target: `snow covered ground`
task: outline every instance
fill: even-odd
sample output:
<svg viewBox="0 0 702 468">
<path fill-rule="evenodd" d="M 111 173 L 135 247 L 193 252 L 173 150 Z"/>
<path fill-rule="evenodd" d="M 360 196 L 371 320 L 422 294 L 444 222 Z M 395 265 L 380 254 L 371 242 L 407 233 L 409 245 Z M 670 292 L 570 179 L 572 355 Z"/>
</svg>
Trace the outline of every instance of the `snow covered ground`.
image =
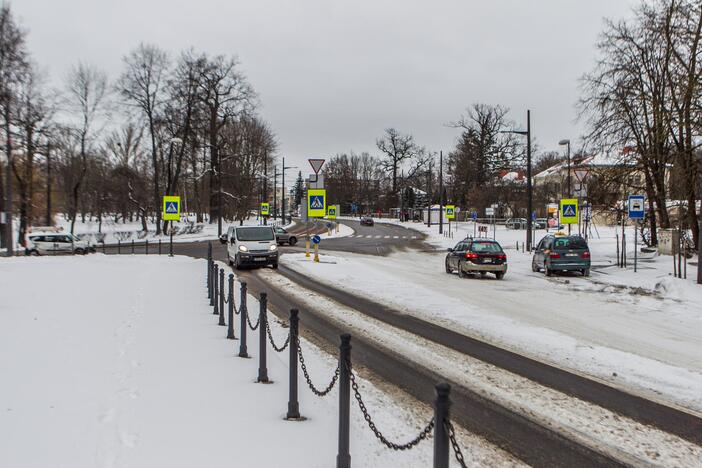
<svg viewBox="0 0 702 468">
<path fill-rule="evenodd" d="M 325 255 L 321 264 L 312 264 L 302 255 L 286 254 L 281 260 L 285 265 L 328 283 L 390 305 L 398 309 L 547 362 L 596 377 L 618 386 L 702 412 L 702 288 L 690 280 L 675 279 L 667 273 L 669 257 L 657 257 L 641 263 L 641 269 L 636 273 L 609 265 L 615 257 L 612 238 L 603 237 L 590 241 L 594 264 L 598 266 L 589 279 L 574 275 L 549 277 L 531 271 L 531 255 L 515 250 L 517 240 L 521 241 L 525 231 L 498 229 L 497 238 L 507 250 L 510 270 L 504 280 L 471 278 L 464 280 L 444 272 L 444 255 L 440 253 L 400 252 L 386 258 L 336 253 L 332 256 Z M 425 225 L 405 224 L 429 235 L 428 241 L 438 247 L 452 246 L 474 228 L 471 223 L 462 227 L 452 240 L 438 235 L 436 225 L 429 230 Z"/>
<path fill-rule="evenodd" d="M 277 354 L 269 348 L 268 369 L 273 385 L 254 384 L 258 366 L 256 338 L 250 338 L 249 352 L 255 359 L 235 358 L 238 342 L 225 339 L 226 328 L 217 326 L 208 303 L 204 283 L 205 261 L 183 257 L 107 256 L 99 254 L 82 257 L 13 258 L 0 260 L 0 400 L 0 467 L 153 467 L 162 466 L 323 467 L 334 466 L 338 420 L 336 388 L 325 400 L 311 394 L 300 376 L 300 408 L 307 422 L 283 422 L 287 404 L 287 353 Z M 392 452 L 376 441 L 355 404 L 352 410 L 351 453 L 354 466 L 375 467 L 403 466 L 424 467 L 431 465 L 431 439 L 410 452 Z M 431 416 L 431 409 L 418 406 L 408 409 L 399 405 L 400 395 L 383 392 L 369 381 L 360 378 L 362 394 L 380 429 L 400 442 L 413 436 Z M 461 432 L 461 442 L 472 466 L 518 466 L 510 456 L 473 436 Z M 336 368 L 336 360 L 304 340 L 302 344 L 313 381 L 322 387 Z M 275 341 L 282 342 L 287 331 L 275 320 L 270 321 Z M 249 310 L 257 310 L 256 301 L 250 297 Z"/>
</svg>

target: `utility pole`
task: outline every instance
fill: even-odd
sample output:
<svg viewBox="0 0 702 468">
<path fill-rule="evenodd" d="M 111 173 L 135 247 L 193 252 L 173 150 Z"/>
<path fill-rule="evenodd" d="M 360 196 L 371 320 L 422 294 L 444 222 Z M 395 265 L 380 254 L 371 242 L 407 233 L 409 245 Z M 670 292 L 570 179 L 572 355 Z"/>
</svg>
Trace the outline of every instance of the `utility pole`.
<svg viewBox="0 0 702 468">
<path fill-rule="evenodd" d="M 222 196 L 222 181 L 221 158 L 221 152 L 217 151 L 217 165 L 218 193 L 217 211 L 218 213 L 218 237 L 221 237 L 222 233 L 222 219 L 223 215 Z M 172 225 L 171 228 L 172 231 Z"/>
<path fill-rule="evenodd" d="M 443 209 L 444 204 L 443 193 L 443 159 L 442 150 L 440 150 L 440 156 L 439 179 L 439 192 L 440 190 L 439 203 L 440 207 L 439 212 L 439 219 L 440 217 L 439 226 L 439 234 L 443 234 Z"/>
<path fill-rule="evenodd" d="M 567 172 L 568 170 L 567 177 L 567 198 L 571 198 L 572 194 L 571 181 L 571 160 L 570 155 L 571 151 L 570 144 L 570 139 L 564 139 L 559 142 L 559 145 L 566 145 L 567 149 Z M 568 224 L 568 234 L 571 235 L 571 224 Z"/>
<path fill-rule="evenodd" d="M 8 258 L 14 256 L 13 227 L 13 194 L 12 185 L 13 181 L 12 174 L 12 143 L 10 133 L 10 106 L 11 98 L 9 94 L 6 96 L 5 115 L 6 147 L 7 162 L 6 179 L 6 199 L 5 204 L 6 216 L 5 223 L 6 232 L 5 239 Z"/>
<path fill-rule="evenodd" d="M 268 200 L 267 195 L 268 195 L 267 188 L 267 151 L 265 151 L 264 154 L 264 167 L 263 190 L 263 198 L 262 202 L 266 202 L 267 204 Z M 268 216 L 264 216 L 263 221 L 264 225 L 267 225 L 267 220 Z"/>
<path fill-rule="evenodd" d="M 273 219 L 276 219 L 277 215 L 277 177 L 278 173 L 277 170 L 277 166 L 274 167 L 274 172 L 273 203 Z"/>
<path fill-rule="evenodd" d="M 532 246 L 532 214 L 533 208 L 532 173 L 531 135 L 530 116 L 530 110 L 527 110 L 527 177 L 528 206 L 527 225 L 527 250 L 531 252 Z"/>
<path fill-rule="evenodd" d="M 52 220 L 51 211 L 52 213 L 51 192 L 52 189 L 51 184 L 51 146 L 50 142 L 47 142 L 47 150 L 46 154 L 47 172 L 46 197 L 46 226 L 52 226 Z"/>
<path fill-rule="evenodd" d="M 286 168 L 285 163 L 285 159 L 283 156 L 282 161 L 282 183 L 281 206 L 281 219 L 284 226 L 285 224 L 285 172 Z"/>
<path fill-rule="evenodd" d="M 428 164 L 427 183 L 427 226 L 431 228 L 431 205 L 432 201 L 431 192 L 431 180 L 432 160 L 430 160 Z"/>
</svg>

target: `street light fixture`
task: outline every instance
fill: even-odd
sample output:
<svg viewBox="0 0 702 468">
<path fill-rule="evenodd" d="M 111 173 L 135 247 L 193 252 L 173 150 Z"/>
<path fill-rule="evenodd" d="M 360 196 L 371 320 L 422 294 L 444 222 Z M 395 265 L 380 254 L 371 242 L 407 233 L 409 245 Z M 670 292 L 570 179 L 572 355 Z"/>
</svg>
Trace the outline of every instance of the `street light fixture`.
<svg viewBox="0 0 702 468">
<path fill-rule="evenodd" d="M 572 196 L 571 179 L 571 160 L 570 156 L 571 148 L 569 139 L 563 139 L 559 141 L 559 146 L 567 146 L 567 169 L 568 173 L 567 174 L 567 195 L 569 199 Z M 571 224 L 568 224 L 568 230 L 569 236 L 571 233 Z"/>
</svg>

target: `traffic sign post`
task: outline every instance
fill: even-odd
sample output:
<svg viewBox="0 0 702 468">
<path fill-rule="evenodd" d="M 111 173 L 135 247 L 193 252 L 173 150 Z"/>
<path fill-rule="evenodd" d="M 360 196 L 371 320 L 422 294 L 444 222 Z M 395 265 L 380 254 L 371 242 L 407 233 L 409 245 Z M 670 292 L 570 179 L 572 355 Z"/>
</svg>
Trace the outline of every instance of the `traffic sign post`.
<svg viewBox="0 0 702 468">
<path fill-rule="evenodd" d="M 164 221 L 170 221 L 169 226 L 169 256 L 173 257 L 173 232 L 172 221 L 180 221 L 180 209 L 181 205 L 179 196 L 163 196 L 163 210 L 162 217 Z"/>
<path fill-rule="evenodd" d="M 262 202 L 260 206 L 260 215 L 264 217 L 268 217 L 270 213 L 270 204 L 267 202 Z"/>
<path fill-rule="evenodd" d="M 634 220 L 634 272 L 637 272 L 638 248 L 637 244 L 638 242 L 638 221 L 645 218 L 645 197 L 642 195 L 630 195 L 628 198 L 628 217 Z"/>
<path fill-rule="evenodd" d="M 314 246 L 314 262 L 318 263 L 319 261 L 319 254 L 318 256 L 319 249 L 319 245 L 321 241 L 321 237 L 318 235 L 314 235 L 311 240 Z"/>
</svg>

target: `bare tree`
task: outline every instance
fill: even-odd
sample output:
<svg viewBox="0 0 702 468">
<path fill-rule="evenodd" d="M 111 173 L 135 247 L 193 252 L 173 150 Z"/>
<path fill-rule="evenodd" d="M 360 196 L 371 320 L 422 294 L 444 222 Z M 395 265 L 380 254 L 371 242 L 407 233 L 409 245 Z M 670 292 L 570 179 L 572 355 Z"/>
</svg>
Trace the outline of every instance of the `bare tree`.
<svg viewBox="0 0 702 468">
<path fill-rule="evenodd" d="M 160 199 L 162 192 L 157 139 L 157 122 L 164 103 L 164 84 L 169 64 L 168 55 L 158 47 L 142 43 L 123 59 L 125 68 L 117 84 L 117 89 L 130 106 L 134 107 L 145 120 L 148 128 L 151 142 L 153 205 L 156 216 L 156 234 L 161 234 L 161 224 Z"/>
<path fill-rule="evenodd" d="M 402 134 L 397 130 L 393 128 L 389 128 L 385 130 L 385 135 L 376 141 L 376 146 L 383 154 L 381 161 L 381 165 L 386 172 L 390 173 L 391 177 L 391 191 L 393 195 L 397 195 L 398 189 L 398 172 L 405 161 L 413 163 L 408 171 L 407 177 L 410 178 L 426 164 L 428 160 L 426 150 L 415 143 L 412 135 L 408 134 Z"/>
</svg>

